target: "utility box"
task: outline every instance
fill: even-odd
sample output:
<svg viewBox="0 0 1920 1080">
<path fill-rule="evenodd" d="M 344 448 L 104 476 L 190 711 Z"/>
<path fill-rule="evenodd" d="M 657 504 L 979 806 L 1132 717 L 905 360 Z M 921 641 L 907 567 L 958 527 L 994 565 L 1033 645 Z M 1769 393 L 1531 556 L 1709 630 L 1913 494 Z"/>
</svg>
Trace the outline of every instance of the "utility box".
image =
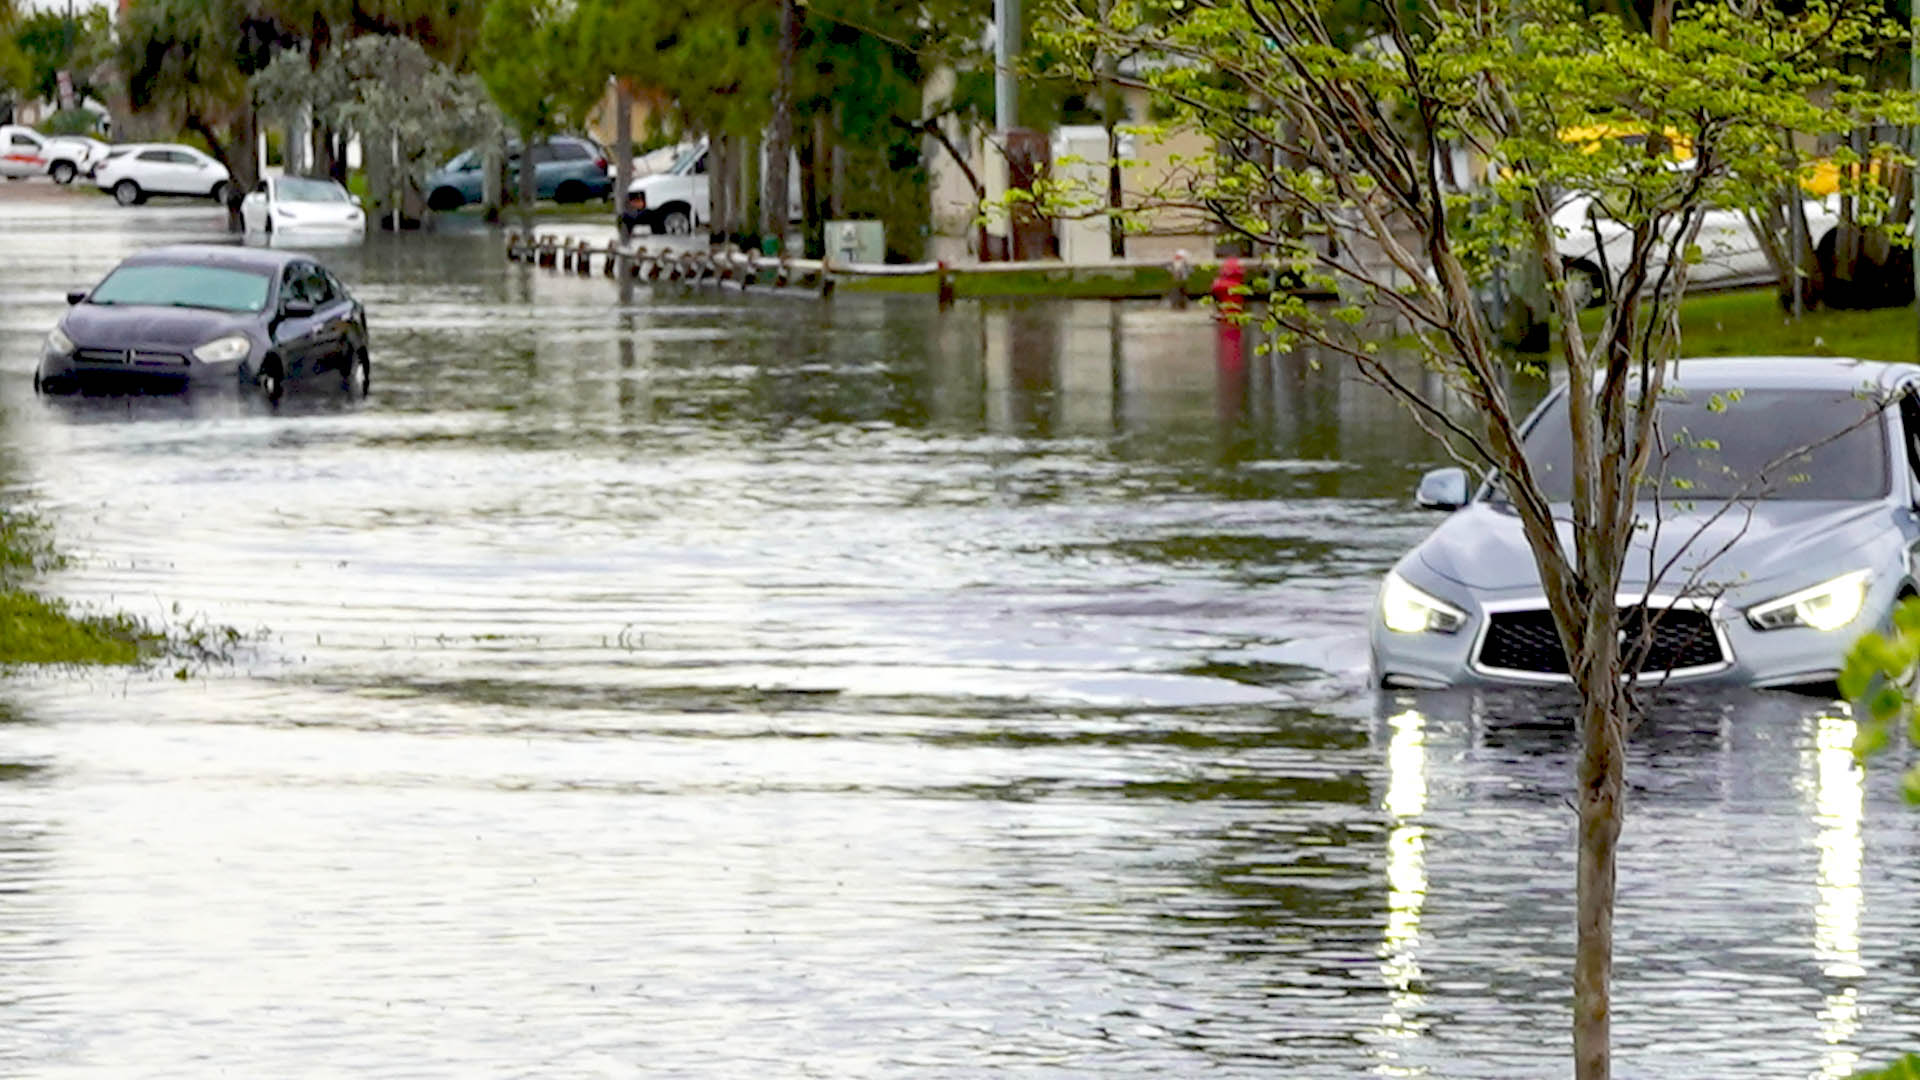
<svg viewBox="0 0 1920 1080">
<path fill-rule="evenodd" d="M 884 263 L 886 254 L 883 223 L 875 220 L 831 220 L 825 223 L 826 259 L 836 264 L 873 264 Z"/>
<path fill-rule="evenodd" d="M 1083 216 L 1064 217 L 1058 221 L 1059 250 L 1061 259 L 1070 265 L 1110 261 L 1112 249 L 1109 217 L 1095 212 L 1106 205 L 1110 182 L 1108 134 L 1103 127 L 1095 125 L 1070 125 L 1057 128 L 1053 136 L 1054 179 L 1065 188 Z"/>
</svg>

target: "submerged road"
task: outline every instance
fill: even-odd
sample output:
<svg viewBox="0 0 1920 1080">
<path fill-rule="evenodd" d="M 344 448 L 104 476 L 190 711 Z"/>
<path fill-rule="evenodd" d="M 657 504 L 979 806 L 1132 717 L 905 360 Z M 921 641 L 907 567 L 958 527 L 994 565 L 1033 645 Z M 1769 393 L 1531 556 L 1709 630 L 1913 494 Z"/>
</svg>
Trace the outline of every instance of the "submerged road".
<svg viewBox="0 0 1920 1080">
<path fill-rule="evenodd" d="M 372 398 L 298 390 L 277 410 L 245 394 L 37 401 L 28 375 L 67 290 L 153 243 L 219 239 L 220 213 L 188 202 L 126 209 L 81 194 L 27 199 L 0 187 L 0 426 L 11 493 L 39 510 L 72 560 L 46 587 L 83 605 L 252 633 L 233 663 L 176 672 L 33 672 L 0 689 L 0 1073 L 25 1076 L 1340 1077 L 1565 1075 L 1573 879 L 1568 703 L 1547 695 L 1378 695 L 1366 687 L 1363 623 L 1379 573 L 1434 523 L 1407 496 L 1435 455 L 1422 434 L 1376 394 L 1298 357 L 1265 357 L 1200 314 L 1111 304 L 933 305 L 917 298 L 768 299 L 581 280 L 505 263 L 497 235 L 453 232 L 319 252 L 367 305 L 375 344 Z M 1920 862 L 1892 760 L 1866 775 L 1850 763 L 1851 722 L 1837 705 L 1776 694 L 1671 702 L 1637 734 L 1620 908 L 1615 1025 L 1620 1076 L 1838 1076 L 1920 1045 Z"/>
</svg>

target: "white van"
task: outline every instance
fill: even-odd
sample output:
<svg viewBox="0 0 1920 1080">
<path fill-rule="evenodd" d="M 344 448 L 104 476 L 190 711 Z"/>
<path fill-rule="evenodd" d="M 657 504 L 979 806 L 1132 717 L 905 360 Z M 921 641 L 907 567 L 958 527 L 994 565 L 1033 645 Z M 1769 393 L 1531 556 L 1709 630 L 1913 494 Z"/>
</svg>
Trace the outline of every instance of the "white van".
<svg viewBox="0 0 1920 1080">
<path fill-rule="evenodd" d="M 629 184 L 628 193 L 645 195 L 647 210 L 646 223 L 656 234 L 685 235 L 710 226 L 711 209 L 707 143 L 704 139 L 689 146 L 672 165 L 662 172 L 637 177 Z M 799 172 L 797 158 L 789 156 L 789 221 L 802 218 Z"/>
</svg>

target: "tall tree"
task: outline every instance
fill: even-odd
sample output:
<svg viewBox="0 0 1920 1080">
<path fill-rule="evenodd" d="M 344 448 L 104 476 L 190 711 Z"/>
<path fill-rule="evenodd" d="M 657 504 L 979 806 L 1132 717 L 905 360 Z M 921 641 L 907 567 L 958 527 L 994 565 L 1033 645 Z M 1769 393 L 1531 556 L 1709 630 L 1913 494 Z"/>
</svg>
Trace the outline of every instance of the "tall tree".
<svg viewBox="0 0 1920 1080">
<path fill-rule="evenodd" d="M 1680 347 L 1678 310 L 1704 212 L 1795 183 L 1782 149 L 1788 132 L 1830 137 L 1913 111 L 1911 101 L 1871 93 L 1842 61 L 1891 46 L 1889 28 L 1870 5 L 1848 1 L 1695 3 L 1654 0 L 1643 24 L 1560 0 L 1414 0 L 1381 9 L 1383 33 L 1349 48 L 1336 35 L 1337 5 L 1323 0 L 1121 0 L 1105 21 L 1059 8 L 1049 35 L 1068 76 L 1093 85 L 1108 51 L 1154 58 L 1139 76 L 1117 78 L 1148 90 L 1170 122 L 1208 132 L 1222 149 L 1146 196 L 1211 216 L 1218 228 L 1274 252 L 1286 274 L 1348 299 L 1330 309 L 1280 294 L 1266 316 L 1278 330 L 1319 343 L 1400 400 L 1465 463 L 1492 472 L 1523 527 L 1580 702 L 1573 1045 L 1579 1080 L 1609 1076 L 1615 861 L 1625 812 L 1625 743 L 1636 716 L 1636 644 L 1621 617 L 1623 569 L 1648 507 L 1650 471 L 1667 451 L 1655 422 L 1667 372 Z M 1571 500 L 1554 504 L 1525 452 L 1504 358 L 1479 303 L 1488 284 L 1518 262 L 1548 280 L 1566 361 Z M 1567 190 L 1593 192 L 1634 237 L 1598 324 L 1582 321 L 1556 250 L 1555 200 Z M 1349 326 L 1375 306 L 1414 327 L 1413 341 L 1448 391 L 1446 400 L 1404 380 Z M 1437 147 L 1458 137 L 1498 164 L 1491 189 L 1473 201 L 1444 184 Z M 1658 135 L 1645 145 L 1570 143 L 1562 133 L 1589 125 L 1627 126 Z M 1693 147 L 1691 167 L 1673 169 L 1658 143 L 1670 132 Z M 1328 236 L 1365 240 L 1366 258 Z M 1681 593 L 1702 586 L 1698 578 L 1664 583 Z M 1079 194 L 1104 211 L 1105 191 Z M 1464 421 L 1450 401 L 1469 403 L 1474 417 Z"/>
<path fill-rule="evenodd" d="M 546 137 L 571 127 L 584 125 L 587 115 L 607 88 L 608 72 L 593 62 L 593 48 L 583 37 L 577 5 L 556 0 L 487 0 L 474 62 L 491 96 L 521 140 L 517 193 L 523 227 L 530 228 L 536 191 L 533 148 Z"/>
<path fill-rule="evenodd" d="M 253 186 L 259 175 L 255 151 L 255 118 L 248 82 L 291 38 L 265 7 L 250 0 L 135 0 L 123 13 L 119 42 L 121 67 L 126 73 L 130 101 L 135 111 L 159 117 L 165 124 L 196 134 L 229 171 L 228 204 L 230 230 L 239 231 L 238 195 Z"/>
</svg>

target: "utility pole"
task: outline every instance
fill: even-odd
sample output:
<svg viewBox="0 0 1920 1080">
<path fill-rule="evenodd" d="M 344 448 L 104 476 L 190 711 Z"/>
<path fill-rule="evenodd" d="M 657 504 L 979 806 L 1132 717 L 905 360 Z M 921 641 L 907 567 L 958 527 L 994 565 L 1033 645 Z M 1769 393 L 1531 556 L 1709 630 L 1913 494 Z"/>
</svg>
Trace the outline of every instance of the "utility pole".
<svg viewBox="0 0 1920 1080">
<path fill-rule="evenodd" d="M 995 62 L 996 126 L 1003 140 L 1007 133 L 1018 126 L 1018 89 L 1015 67 L 1021 46 L 1020 13 L 1020 0 L 995 0 L 996 41 L 995 46 Z"/>
<path fill-rule="evenodd" d="M 1009 151 L 1014 130 L 1018 127 L 1018 89 L 1016 67 L 1020 46 L 1020 0 L 994 0 L 995 28 L 995 139 L 989 140 L 986 184 L 989 201 L 1003 200 L 1011 186 Z M 1004 232 L 1004 245 L 998 257 L 1002 259 L 1013 259 L 1014 225 L 1010 214 L 999 219 L 998 228 Z M 982 261 L 987 261 L 993 254 L 984 249 L 979 254 Z M 988 231 L 992 232 L 995 226 L 990 223 Z"/>
</svg>

